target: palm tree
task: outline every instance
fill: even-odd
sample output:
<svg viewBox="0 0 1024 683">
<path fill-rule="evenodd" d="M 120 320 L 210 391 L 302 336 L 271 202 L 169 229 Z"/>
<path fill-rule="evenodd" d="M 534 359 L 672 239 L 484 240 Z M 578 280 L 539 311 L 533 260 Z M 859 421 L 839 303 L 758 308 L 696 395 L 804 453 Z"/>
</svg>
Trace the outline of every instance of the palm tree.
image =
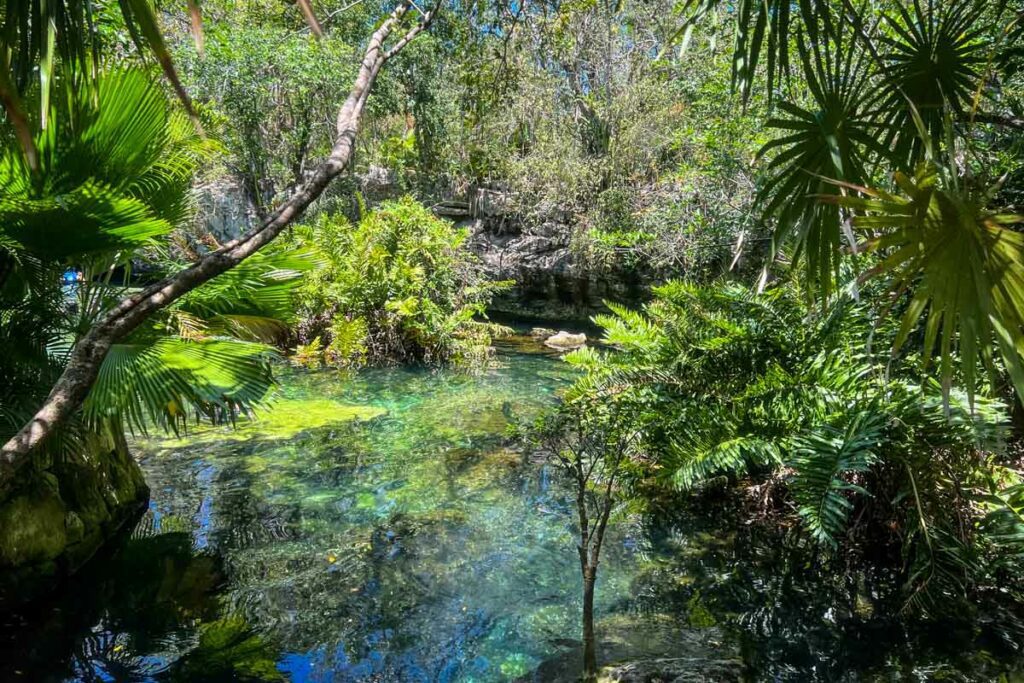
<svg viewBox="0 0 1024 683">
<path fill-rule="evenodd" d="M 156 245 L 190 217 L 191 180 L 197 168 L 215 147 L 196 133 L 185 116 L 172 110 L 159 88 L 136 70 L 100 74 L 93 86 L 64 93 L 65 108 L 38 141 L 39 165 L 33 170 L 18 149 L 8 149 L 0 162 L 0 183 L 6 190 L 0 201 L 0 332 L 7 352 L 0 361 L 0 376 L 12 390 L 0 397 L 0 437 L 9 438 L 31 414 L 31 408 L 47 394 L 78 338 L 134 288 L 132 270 L 140 260 L 161 267 L 146 255 L 159 252 Z M 257 340 L 268 340 L 290 314 L 290 288 L 311 262 L 301 254 L 281 251 L 262 255 L 185 297 L 122 341 L 112 345 L 69 435 L 79 430 L 144 430 L 151 424 L 174 430 L 192 414 L 223 420 L 262 403 L 272 385 L 269 361 L 274 351 Z M 61 275 L 70 269 L 78 275 L 71 285 L 61 285 Z"/>
<path fill-rule="evenodd" d="M 806 268 L 811 295 L 829 301 L 845 253 L 875 252 L 879 260 L 864 276 L 886 275 L 893 295 L 907 294 L 914 300 L 907 331 L 926 308 L 931 311 L 923 356 L 927 362 L 937 345 L 943 384 L 948 392 L 953 370 L 952 355 L 959 349 L 965 381 L 973 393 L 976 359 L 1000 355 L 1019 397 L 1024 398 L 1024 373 L 1020 370 L 1024 338 L 1017 306 L 1024 296 L 1024 286 L 1014 266 L 1024 259 L 1021 243 L 1011 225 L 1021 219 L 991 206 L 998 183 L 986 177 L 971 153 L 979 119 L 1021 128 L 1018 120 L 982 111 L 999 105 L 998 80 L 1020 67 L 1021 53 L 1011 40 L 1020 34 L 1022 17 L 1008 11 L 1006 2 L 902 0 L 879 4 L 845 0 L 743 1 L 731 13 L 736 35 L 734 84 L 747 99 L 760 78 L 757 66 L 765 63 L 763 82 L 779 111 L 768 123 L 780 134 L 760 151 L 768 160 L 758 198 L 765 224 L 773 224 L 776 249 L 791 244 Z M 724 4 L 715 0 L 688 1 L 687 31 Z M 953 253 L 967 247 L 970 258 L 956 259 Z M 910 242 L 920 236 L 931 240 L 914 247 Z M 959 287 L 940 287 L 939 282 L 963 284 Z M 848 221 L 860 228 L 855 236 Z"/>
</svg>

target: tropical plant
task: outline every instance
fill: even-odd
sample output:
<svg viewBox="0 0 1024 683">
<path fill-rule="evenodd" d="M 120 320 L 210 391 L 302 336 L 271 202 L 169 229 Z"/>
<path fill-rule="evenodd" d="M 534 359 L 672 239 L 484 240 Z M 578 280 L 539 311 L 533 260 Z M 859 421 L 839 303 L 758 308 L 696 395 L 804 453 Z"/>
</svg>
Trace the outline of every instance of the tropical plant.
<svg viewBox="0 0 1024 683">
<path fill-rule="evenodd" d="M 573 524 L 582 582 L 582 599 L 583 681 L 590 683 L 597 681 L 597 642 L 594 604 L 598 569 L 609 523 L 630 501 L 632 491 L 627 482 L 636 469 L 634 447 L 641 437 L 632 414 L 634 404 L 625 397 L 579 395 L 530 424 L 519 428 L 520 437 L 549 460 L 568 481 L 574 494 L 576 519 Z"/>
<path fill-rule="evenodd" d="M 244 261 L 272 241 L 301 214 L 348 165 L 353 155 L 355 137 L 371 89 L 385 63 L 397 54 L 432 23 L 438 7 L 423 10 L 417 6 L 418 18 L 411 22 L 410 10 L 415 5 L 409 0 L 401 0 L 387 17 L 373 28 L 351 89 L 337 116 L 335 142 L 327 159 L 302 181 L 294 192 L 271 214 L 245 234 L 215 250 L 204 253 L 190 266 L 125 297 L 102 313 L 91 327 L 77 337 L 59 376 L 32 416 L 0 449 L 0 486 L 6 489 L 20 468 L 27 464 L 33 451 L 73 419 L 100 372 L 102 363 L 111 346 L 131 336 L 155 313 L 165 309 L 179 298 Z M 22 146 L 24 162 L 30 173 L 36 173 L 40 165 L 29 126 L 15 97 L 8 88 L 2 92 L 8 120 Z M 30 17 L 25 30 L 42 30 L 37 14 Z M 71 67 L 71 73 L 90 66 L 77 63 Z M 388 41 L 396 30 L 402 34 L 400 38 Z M 123 117 L 131 119 L 134 112 L 126 110 Z M 319 27 L 310 21 L 313 31 L 319 34 Z M 308 2 L 299 5 L 308 10 Z M 44 128 L 43 134 L 53 134 Z"/>
<path fill-rule="evenodd" d="M 0 284 L 0 330 L 8 343 L 0 374 L 12 381 L 2 399 L 3 437 L 13 434 L 59 375 L 76 340 L 133 288 L 133 269 L 190 215 L 191 175 L 214 148 L 210 141 L 198 136 L 186 117 L 174 111 L 158 88 L 137 70 L 103 74 L 92 87 L 77 88 L 58 100 L 66 107 L 37 141 L 41 164 L 33 170 L 18 150 L 9 148 L 0 162 L 0 181 L 6 192 L 0 200 L 0 253 L 4 267 Z M 269 347 L 239 339 L 239 333 L 265 329 L 271 316 L 282 315 L 287 288 L 308 265 L 293 254 L 270 255 L 213 281 L 207 291 L 197 290 L 126 339 L 111 346 L 73 429 L 145 429 L 148 423 L 175 430 L 193 413 L 223 420 L 264 401 L 272 384 Z M 162 263 L 149 260 L 150 270 Z"/>
<path fill-rule="evenodd" d="M 323 216 L 311 225 L 296 231 L 300 245 L 317 245 L 327 266 L 308 277 L 302 296 L 305 341 L 327 336 L 325 351 L 328 362 L 342 366 L 400 361 L 439 362 L 450 360 L 474 362 L 486 357 L 492 335 L 504 333 L 502 327 L 480 320 L 492 295 L 509 284 L 488 281 L 475 257 L 465 249 L 466 230 L 457 229 L 410 198 L 386 203 L 365 215 L 354 229 L 341 216 Z"/>
<path fill-rule="evenodd" d="M 1020 20 L 1002 4 L 974 0 L 894 2 L 879 5 L 806 0 L 791 8 L 789 3 L 740 3 L 733 15 L 737 34 L 734 83 L 746 99 L 751 95 L 760 54 L 767 59 L 766 85 L 770 90 L 798 77 L 807 90 L 801 97 L 795 87 L 775 101 L 782 113 L 767 123 L 780 134 L 760 150 L 768 159 L 757 197 L 764 220 L 774 224 L 775 251 L 787 243 L 795 246 L 794 258 L 805 263 L 811 294 L 829 300 L 845 251 L 856 254 L 866 248 L 880 253 L 882 265 L 865 275 L 886 274 L 891 292 L 913 291 L 915 297 L 904 334 L 894 339 L 899 347 L 926 306 L 931 310 L 922 359 L 927 363 L 935 352 L 941 357 L 942 381 L 949 391 L 954 355 L 959 347 L 969 393 L 975 391 L 973 370 L 979 355 L 989 360 L 997 348 L 1019 395 L 1024 395 L 1024 377 L 1020 374 L 1022 339 L 1020 322 L 1012 311 L 1016 273 L 1005 265 L 1017 240 L 1006 226 L 1017 219 L 990 206 L 996 198 L 982 158 L 975 154 L 978 118 L 1011 123 L 1007 118 L 987 117 L 985 111 L 1000 107 L 998 83 L 1017 69 L 1015 56 L 1002 47 Z M 687 3 L 687 30 L 722 3 L 711 1 Z M 950 249 L 912 246 L 927 221 L 933 247 L 939 234 Z M 901 211 L 887 192 L 912 195 Z M 800 54 L 799 69 L 793 69 L 789 55 L 792 44 Z M 847 197 L 871 186 L 867 201 Z M 862 229 L 862 244 L 849 228 L 850 220 Z M 913 236 L 904 224 L 918 223 Z M 999 241 L 991 228 L 1002 225 Z"/>
<path fill-rule="evenodd" d="M 895 178 L 900 194 L 861 187 L 852 188 L 864 196 L 837 197 L 837 204 L 855 211 L 852 225 L 867 235 L 863 247 L 882 256 L 872 272 L 888 274 L 892 290 L 913 292 L 892 350 L 898 351 L 924 318 L 923 360 L 926 368 L 937 349 L 944 395 L 948 396 L 953 378 L 953 343 L 957 339 L 962 380 L 970 396 L 975 392 L 975 371 L 981 358 L 995 386 L 1001 370 L 995 365 L 992 350 L 996 348 L 1018 396 L 1024 397 L 1024 363 L 1022 359 L 1024 320 L 1024 236 L 1012 227 L 1024 221 L 1024 217 L 987 208 L 995 189 L 979 188 L 973 179 L 957 177 L 951 169 L 924 162 L 913 176 L 897 172 Z"/>
<path fill-rule="evenodd" d="M 651 479 L 680 490 L 697 492 L 731 482 L 774 487 L 783 514 L 792 515 L 823 550 L 893 547 L 906 585 L 904 595 L 921 607 L 938 608 L 941 596 L 960 596 L 992 579 L 989 569 L 1022 547 L 993 549 L 996 537 L 1013 544 L 1016 488 L 988 483 L 992 473 L 1010 463 L 1003 447 L 1005 414 L 1002 404 L 990 397 L 953 391 L 944 398 L 942 386 L 922 373 L 914 355 L 891 356 L 883 349 L 902 333 L 899 325 L 845 294 L 826 312 L 809 308 L 800 287 L 783 283 L 756 294 L 736 285 L 721 284 L 705 287 L 672 281 L 655 289 L 656 298 L 640 313 L 613 306 L 613 314 L 597 318 L 613 351 L 578 350 L 567 358 L 586 373 L 566 397 L 630 397 Z M 984 518 L 1008 532 L 988 534 L 975 530 Z M 965 501 L 983 495 L 992 506 L 990 515 Z"/>
<path fill-rule="evenodd" d="M 41 161 L 41 150 L 36 149 L 30 119 L 22 99 L 29 93 L 38 93 L 37 123 L 45 131 L 54 114 L 50 107 L 53 88 L 62 80 L 76 88 L 92 88 L 101 74 L 101 55 L 104 51 L 99 29 L 102 9 L 82 0 L 61 0 L 53 2 L 32 0 L 25 2 L 5 2 L 3 6 L 4 29 L 0 34 L 0 98 L 29 168 L 35 169 Z M 119 4 L 120 16 L 132 40 L 141 52 L 154 56 L 189 114 L 195 118 L 190 99 L 181 84 L 159 27 L 154 7 L 146 0 L 126 0 Z M 201 39 L 201 22 L 198 3 L 188 0 L 197 42 Z"/>
</svg>

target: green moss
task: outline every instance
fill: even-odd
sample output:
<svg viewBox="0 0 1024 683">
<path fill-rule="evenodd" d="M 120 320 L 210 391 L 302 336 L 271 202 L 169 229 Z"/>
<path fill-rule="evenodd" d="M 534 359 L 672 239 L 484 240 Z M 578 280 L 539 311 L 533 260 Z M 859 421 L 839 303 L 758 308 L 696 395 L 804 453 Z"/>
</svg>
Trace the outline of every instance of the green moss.
<svg viewBox="0 0 1024 683">
<path fill-rule="evenodd" d="M 7 499 L 0 503 L 0 599 L 25 600 L 47 589 L 56 575 L 76 570 L 138 512 L 148 493 L 141 471 L 119 435 L 85 434 L 82 449 L 75 457 L 38 463 L 41 468 L 27 473 Z"/>
<path fill-rule="evenodd" d="M 10 500 L 0 508 L 0 566 L 21 567 L 31 564 L 51 560 L 59 556 L 67 544 L 65 525 L 65 508 L 57 492 L 52 487 L 38 481 L 28 490 Z"/>
<path fill-rule="evenodd" d="M 698 589 L 687 602 L 687 606 L 689 613 L 689 622 L 691 627 L 700 629 L 713 627 L 717 625 L 717 621 L 705 604 L 701 598 L 700 592 Z"/>
</svg>

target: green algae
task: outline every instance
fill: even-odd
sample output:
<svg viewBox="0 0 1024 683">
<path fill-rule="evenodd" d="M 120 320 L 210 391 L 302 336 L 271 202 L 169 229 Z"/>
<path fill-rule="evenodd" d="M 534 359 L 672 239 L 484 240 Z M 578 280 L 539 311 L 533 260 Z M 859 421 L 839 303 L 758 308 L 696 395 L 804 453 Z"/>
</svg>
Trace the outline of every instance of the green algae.
<svg viewBox="0 0 1024 683">
<path fill-rule="evenodd" d="M 354 422 L 365 422 L 386 414 L 386 409 L 376 406 L 350 405 L 331 399 L 304 398 L 279 400 L 250 418 L 242 417 L 234 425 L 214 426 L 201 426 L 194 428 L 180 438 L 159 440 L 160 445 L 166 448 L 193 446 L 204 443 L 231 441 L 268 440 L 289 440 L 304 432 Z M 251 463 L 258 473 L 260 463 Z"/>
</svg>

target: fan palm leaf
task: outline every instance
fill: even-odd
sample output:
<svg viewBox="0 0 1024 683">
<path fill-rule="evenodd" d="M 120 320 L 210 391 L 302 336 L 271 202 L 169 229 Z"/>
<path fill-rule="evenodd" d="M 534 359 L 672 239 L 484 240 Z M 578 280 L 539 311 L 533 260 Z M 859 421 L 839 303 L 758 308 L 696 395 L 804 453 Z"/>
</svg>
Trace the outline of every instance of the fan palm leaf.
<svg viewBox="0 0 1024 683">
<path fill-rule="evenodd" d="M 948 397 L 953 378 L 955 346 L 958 342 L 961 374 L 972 401 L 975 388 L 975 371 L 980 359 L 995 377 L 991 348 L 997 348 L 1018 395 L 1024 397 L 1024 271 L 1024 235 L 1010 227 L 1024 221 L 1022 216 L 996 212 L 986 208 L 992 190 L 978 190 L 934 163 L 921 164 L 913 177 L 897 171 L 895 181 L 900 190 L 898 194 L 871 188 L 858 187 L 859 195 L 836 198 L 837 203 L 858 213 L 853 219 L 854 227 L 869 235 L 863 246 L 881 256 L 881 261 L 869 274 L 886 274 L 894 291 L 910 290 L 912 294 L 892 351 L 897 352 L 922 320 L 924 328 L 924 360 L 926 368 L 937 349 L 944 395 Z"/>
<path fill-rule="evenodd" d="M 796 246 L 795 259 L 804 259 L 808 280 L 825 297 L 831 292 L 833 280 L 839 269 L 842 241 L 840 212 L 835 205 L 821 202 L 818 196 L 839 194 L 841 190 L 827 179 L 836 178 L 859 183 L 867 177 L 867 168 L 872 154 L 885 154 L 877 139 L 877 128 L 865 105 L 865 93 L 870 87 L 870 70 L 866 52 L 859 48 L 846 28 L 841 25 L 828 32 L 828 39 L 818 43 L 801 36 L 797 42 L 812 104 L 808 109 L 789 102 L 778 103 L 783 115 L 770 119 L 767 125 L 781 132 L 780 136 L 762 147 L 758 156 L 772 155 L 766 167 L 766 178 L 757 195 L 757 201 L 766 219 L 774 218 L 777 226 L 773 238 L 775 248 L 792 239 Z"/>
<path fill-rule="evenodd" d="M 218 420 L 230 419 L 261 404 L 267 397 L 273 382 L 270 365 L 274 352 L 270 347 L 225 338 L 196 341 L 168 337 L 149 342 L 114 345 L 105 359 L 96 382 L 83 405 L 83 414 L 87 423 L 96 427 L 109 420 L 122 421 L 130 430 L 145 432 L 150 424 L 176 432 L 192 416 Z"/>
<path fill-rule="evenodd" d="M 6 189 L 0 200 L 0 238 L 17 249 L 49 260 L 64 261 L 89 254 L 135 248 L 171 231 L 189 210 L 191 177 L 202 160 L 212 151 L 211 145 L 175 120 L 161 92 L 138 71 L 120 71 L 101 76 L 92 88 L 81 88 L 68 93 L 68 115 L 36 137 L 40 158 L 39 169 L 30 169 L 21 154 L 9 148 L 0 160 L 0 184 Z"/>
<path fill-rule="evenodd" d="M 819 25 L 828 23 L 830 16 L 828 3 L 816 0 L 740 0 L 735 3 L 726 3 L 721 0 L 686 0 L 680 8 L 686 20 L 670 39 L 670 43 L 690 34 L 697 23 L 709 13 L 725 5 L 734 25 L 734 39 L 732 73 L 732 83 L 745 102 L 750 99 L 759 65 L 764 65 L 770 100 L 773 90 L 787 78 L 791 69 L 790 48 L 792 38 L 800 28 L 807 32 L 812 42 L 818 42 Z"/>
<path fill-rule="evenodd" d="M 936 146 L 946 130 L 947 116 L 965 119 L 972 109 L 977 95 L 982 92 L 983 67 L 992 47 L 986 38 L 992 28 L 979 18 L 985 14 L 985 4 L 976 0 L 958 0 L 940 2 L 915 0 L 911 12 L 899 2 L 895 4 L 896 13 L 884 15 L 891 32 L 879 38 L 889 51 L 882 55 L 885 87 L 880 89 L 872 107 L 877 109 L 886 127 L 884 146 L 891 151 L 890 158 L 896 159 L 907 168 L 913 168 L 924 152 L 924 142 L 917 131 L 916 117 Z"/>
</svg>

